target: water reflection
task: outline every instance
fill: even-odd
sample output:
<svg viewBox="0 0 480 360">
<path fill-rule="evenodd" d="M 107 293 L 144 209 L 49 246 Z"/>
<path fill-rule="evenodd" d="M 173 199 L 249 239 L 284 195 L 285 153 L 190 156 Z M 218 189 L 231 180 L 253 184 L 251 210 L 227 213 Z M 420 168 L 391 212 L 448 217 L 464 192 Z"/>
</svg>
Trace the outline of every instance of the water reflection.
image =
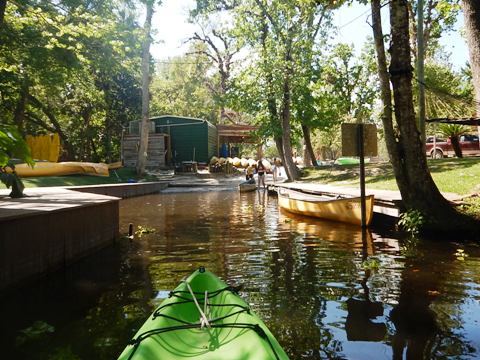
<svg viewBox="0 0 480 360">
<path fill-rule="evenodd" d="M 0 325 L 2 346 L 17 359 L 111 359 L 116 357 L 132 335 L 153 309 L 180 280 L 202 264 L 231 283 L 243 284 L 242 295 L 265 321 L 292 359 L 413 359 L 474 358 L 480 356 L 480 256 L 478 247 L 465 247 L 469 256 L 464 262 L 453 257 L 458 244 L 423 243 L 406 249 L 391 233 L 363 232 L 356 227 L 297 216 L 278 211 L 276 199 L 263 191 L 242 194 L 223 192 L 162 194 L 121 201 L 122 233 L 128 233 L 128 223 L 154 228 L 155 232 L 118 243 L 114 248 L 93 256 L 71 268 L 67 273 L 57 274 L 29 288 L 0 299 L 0 307 L 6 321 Z M 21 330 L 30 326 L 37 319 L 53 325 L 56 331 L 39 339 L 29 339 L 16 347 L 15 342 Z"/>
</svg>

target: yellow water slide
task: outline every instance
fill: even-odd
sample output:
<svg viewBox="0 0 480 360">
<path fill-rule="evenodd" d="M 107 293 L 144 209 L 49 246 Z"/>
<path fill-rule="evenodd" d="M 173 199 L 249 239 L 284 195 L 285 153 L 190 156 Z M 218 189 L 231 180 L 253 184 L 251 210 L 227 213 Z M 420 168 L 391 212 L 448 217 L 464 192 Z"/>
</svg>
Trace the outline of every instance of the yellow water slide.
<svg viewBox="0 0 480 360">
<path fill-rule="evenodd" d="M 25 140 L 31 151 L 31 155 L 33 159 L 38 160 L 43 160 L 55 163 L 57 162 L 59 157 L 60 151 L 60 140 L 59 136 L 56 132 L 55 134 L 39 135 L 33 136 L 27 135 Z"/>
</svg>

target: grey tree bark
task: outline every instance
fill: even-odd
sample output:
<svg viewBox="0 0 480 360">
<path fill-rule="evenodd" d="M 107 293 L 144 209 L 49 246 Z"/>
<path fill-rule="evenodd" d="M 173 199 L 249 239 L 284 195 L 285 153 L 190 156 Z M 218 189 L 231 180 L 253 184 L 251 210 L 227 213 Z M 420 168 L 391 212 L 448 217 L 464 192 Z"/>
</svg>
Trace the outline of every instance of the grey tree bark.
<svg viewBox="0 0 480 360">
<path fill-rule="evenodd" d="M 317 163 L 315 153 L 312 145 L 310 128 L 306 125 L 302 124 L 301 126 L 304 137 L 305 146 L 304 165 L 307 166 L 317 166 Z"/>
<path fill-rule="evenodd" d="M 380 5 L 380 0 L 372 0 L 372 17 L 382 95 L 382 99 L 384 103 L 383 122 L 387 147 L 405 209 L 418 210 L 429 220 L 424 226 L 426 230 L 441 231 L 455 231 L 461 225 L 466 233 L 468 229 L 473 230 L 475 226 L 473 221 L 457 212 L 440 193 L 429 172 L 415 117 L 413 101 L 412 84 L 413 69 L 411 65 L 411 56 L 409 42 L 407 0 L 390 0 L 391 48 L 391 62 L 388 70 L 393 90 L 394 113 L 396 122 L 396 127 L 393 123 L 392 103 L 390 87 L 386 68 L 387 64 L 383 44 L 383 36 L 381 28 Z"/>
<path fill-rule="evenodd" d="M 299 172 L 293 160 L 293 152 L 291 144 L 291 85 L 290 83 L 293 75 L 292 64 L 293 60 L 290 53 L 291 49 L 291 44 L 288 42 L 286 52 L 286 64 L 285 73 L 283 81 L 282 112 L 281 110 L 282 139 L 284 167 L 288 178 L 291 182 L 295 180 L 299 177 Z"/>
<path fill-rule="evenodd" d="M 464 20 L 469 52 L 470 64 L 472 71 L 474 88 L 475 90 L 476 108 L 477 116 L 480 116 L 480 2 L 477 0 L 462 0 L 462 5 L 464 16 Z"/>
<path fill-rule="evenodd" d="M 145 35 L 142 54 L 142 118 L 140 126 L 140 140 L 136 170 L 138 175 L 144 175 L 147 161 L 148 141 L 150 125 L 149 116 L 149 105 L 150 95 L 149 91 L 150 79 L 150 64 L 151 24 L 153 13 L 154 1 L 151 0 L 146 2 L 147 12 L 144 27 L 144 37 Z"/>
</svg>

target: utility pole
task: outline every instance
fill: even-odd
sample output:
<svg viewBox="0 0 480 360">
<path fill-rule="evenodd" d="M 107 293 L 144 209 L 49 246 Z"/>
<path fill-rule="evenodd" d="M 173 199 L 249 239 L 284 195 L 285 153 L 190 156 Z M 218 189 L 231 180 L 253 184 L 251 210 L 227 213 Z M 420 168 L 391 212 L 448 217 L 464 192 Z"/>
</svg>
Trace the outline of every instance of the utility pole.
<svg viewBox="0 0 480 360">
<path fill-rule="evenodd" d="M 424 74 L 424 26 L 423 28 L 424 18 L 423 14 L 424 6 L 424 0 L 418 0 L 417 11 L 417 53 L 418 51 L 417 58 L 418 61 L 417 66 L 417 73 L 419 89 L 419 95 L 418 99 L 419 105 L 419 128 L 422 145 L 425 153 L 426 132 L 425 117 L 426 117 L 425 102 Z"/>
</svg>

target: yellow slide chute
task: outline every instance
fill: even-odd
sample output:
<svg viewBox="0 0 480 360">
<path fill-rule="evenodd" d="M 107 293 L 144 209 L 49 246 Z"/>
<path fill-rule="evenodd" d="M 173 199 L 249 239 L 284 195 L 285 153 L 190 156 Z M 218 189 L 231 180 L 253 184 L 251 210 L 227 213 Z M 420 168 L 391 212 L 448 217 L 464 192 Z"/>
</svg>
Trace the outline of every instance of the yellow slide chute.
<svg viewBox="0 0 480 360">
<path fill-rule="evenodd" d="M 118 162 L 109 164 L 88 162 L 57 162 L 60 154 L 60 139 L 58 134 L 50 134 L 46 135 L 37 135 L 35 136 L 27 135 L 25 140 L 30 148 L 32 157 L 36 161 L 33 168 L 26 164 L 15 164 L 15 171 L 19 177 L 41 177 L 48 176 L 79 175 L 109 176 L 109 169 L 114 170 L 122 167 L 122 163 Z"/>
<path fill-rule="evenodd" d="M 57 162 L 59 158 L 60 152 L 60 142 L 59 135 L 55 133 L 56 134 L 41 135 L 33 136 L 27 135 L 25 140 L 31 151 L 32 158 L 36 160 L 45 160 L 51 162 Z"/>
</svg>

